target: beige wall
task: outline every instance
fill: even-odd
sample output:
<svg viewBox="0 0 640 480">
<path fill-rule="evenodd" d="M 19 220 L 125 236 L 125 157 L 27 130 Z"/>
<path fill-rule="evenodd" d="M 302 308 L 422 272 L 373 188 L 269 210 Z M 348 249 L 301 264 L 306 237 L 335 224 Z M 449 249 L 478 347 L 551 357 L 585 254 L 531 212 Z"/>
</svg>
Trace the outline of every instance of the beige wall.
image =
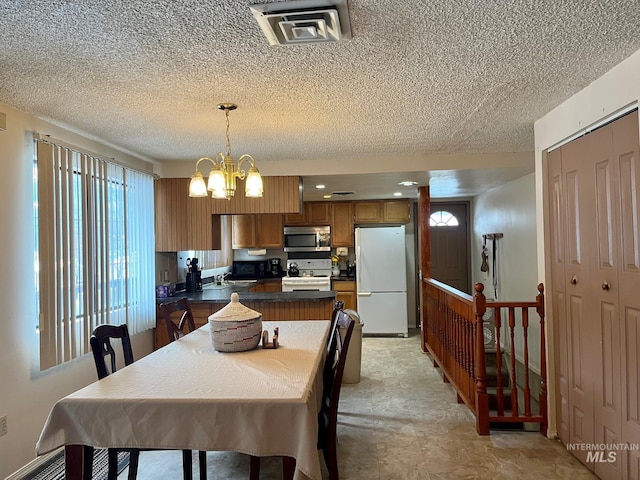
<svg viewBox="0 0 640 480">
<path fill-rule="evenodd" d="M 0 103 L 0 112 L 6 114 L 6 131 L 0 131 L 0 263 L 2 270 L 0 277 L 0 373 L 0 416 L 7 415 L 8 434 L 0 438 L 0 478 L 6 477 L 35 458 L 35 444 L 49 412 L 55 402 L 62 397 L 96 380 L 95 367 L 91 356 L 86 356 L 78 360 L 44 372 L 39 372 L 39 343 L 36 331 L 34 280 L 33 270 L 34 246 L 32 169 L 35 151 L 31 132 L 39 132 L 103 155 L 134 165 L 145 171 L 151 171 L 153 166 L 116 151 L 4 105 Z M 153 338 L 150 331 L 132 338 L 137 358 L 151 351 Z"/>
<path fill-rule="evenodd" d="M 550 271 L 547 267 L 549 261 L 546 255 L 548 241 L 548 207 L 546 203 L 546 165 L 543 159 L 545 150 L 559 142 L 621 109 L 638 101 L 640 97 L 640 50 L 540 119 L 534 123 L 535 135 L 535 150 L 536 204 L 537 208 L 536 221 L 538 241 L 538 280 L 545 283 L 548 292 L 552 289 Z M 553 356 L 554 343 L 551 295 L 546 295 L 548 353 L 550 405 L 549 435 L 553 437 L 556 433 L 555 413 L 552 409 L 555 403 Z"/>
<path fill-rule="evenodd" d="M 492 189 L 476 197 L 473 203 L 473 216 L 471 241 L 472 251 L 472 282 L 482 282 L 485 286 L 484 294 L 488 298 L 494 298 L 492 256 L 489 257 L 489 272 L 485 273 L 480 270 L 483 239 L 482 235 L 490 233 L 503 233 L 504 237 L 497 242 L 498 299 L 508 301 L 534 301 L 537 294 L 537 252 L 536 237 L 535 176 L 531 174 L 501 186 Z M 529 332 L 530 367 L 539 372 L 540 338 L 539 323 L 531 321 Z M 516 345 L 516 357 L 522 361 L 522 343 Z M 489 251 L 493 247 L 488 240 Z"/>
</svg>

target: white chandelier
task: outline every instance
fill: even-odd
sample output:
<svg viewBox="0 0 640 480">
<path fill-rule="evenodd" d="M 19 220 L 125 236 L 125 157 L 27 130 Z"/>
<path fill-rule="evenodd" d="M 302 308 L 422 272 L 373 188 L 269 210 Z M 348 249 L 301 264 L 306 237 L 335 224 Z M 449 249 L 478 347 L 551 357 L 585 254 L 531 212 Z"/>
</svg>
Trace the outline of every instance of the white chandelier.
<svg viewBox="0 0 640 480">
<path fill-rule="evenodd" d="M 239 157 L 237 167 L 231 154 L 231 148 L 229 136 L 229 112 L 236 109 L 237 105 L 230 103 L 222 103 L 217 105 L 217 109 L 224 110 L 226 118 L 226 153 L 218 152 L 214 160 L 208 157 L 201 158 L 197 161 L 196 170 L 191 179 L 189 190 L 189 197 L 207 197 L 210 190 L 212 198 L 224 198 L 229 199 L 233 197 L 236 189 L 236 179 L 245 179 L 245 197 L 263 197 L 263 184 L 261 176 L 255 164 L 254 158 L 250 154 L 245 154 Z M 209 174 L 206 185 L 202 173 L 198 170 L 199 164 L 205 160 L 212 162 L 213 166 Z M 251 165 L 247 173 L 242 168 L 242 164 L 247 162 Z"/>
</svg>

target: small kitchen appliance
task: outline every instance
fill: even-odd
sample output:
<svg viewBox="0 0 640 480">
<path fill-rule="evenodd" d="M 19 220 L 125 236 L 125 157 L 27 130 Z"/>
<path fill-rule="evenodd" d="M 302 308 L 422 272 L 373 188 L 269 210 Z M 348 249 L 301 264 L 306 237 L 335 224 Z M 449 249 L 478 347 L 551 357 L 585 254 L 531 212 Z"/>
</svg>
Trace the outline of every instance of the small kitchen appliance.
<svg viewBox="0 0 640 480">
<path fill-rule="evenodd" d="M 272 258 L 268 260 L 269 264 L 269 276 L 276 278 L 282 277 L 284 272 L 283 272 L 281 264 L 280 258 Z"/>
<path fill-rule="evenodd" d="M 331 248 L 330 226 L 320 226 L 316 227 L 310 226 L 302 226 L 300 227 L 284 227 L 284 252 L 329 252 Z"/>
<path fill-rule="evenodd" d="M 188 258 L 186 262 L 187 270 L 186 277 L 186 281 L 185 288 L 187 293 L 191 293 L 195 292 L 202 291 L 202 283 L 201 272 L 200 268 L 198 264 L 198 258 Z"/>
</svg>

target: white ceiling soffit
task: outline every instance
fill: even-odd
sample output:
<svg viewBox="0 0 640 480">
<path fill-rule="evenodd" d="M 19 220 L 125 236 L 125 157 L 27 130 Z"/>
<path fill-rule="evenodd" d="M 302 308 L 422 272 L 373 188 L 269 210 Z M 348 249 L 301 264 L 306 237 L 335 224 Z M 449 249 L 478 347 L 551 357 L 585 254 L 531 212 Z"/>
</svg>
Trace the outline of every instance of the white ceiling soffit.
<svg viewBox="0 0 640 480">
<path fill-rule="evenodd" d="M 336 42 L 351 38 L 351 30 L 348 11 L 347 0 L 296 0 L 284 2 L 256 5 L 251 6 L 252 12 L 271 45 L 290 45 L 316 43 Z"/>
</svg>

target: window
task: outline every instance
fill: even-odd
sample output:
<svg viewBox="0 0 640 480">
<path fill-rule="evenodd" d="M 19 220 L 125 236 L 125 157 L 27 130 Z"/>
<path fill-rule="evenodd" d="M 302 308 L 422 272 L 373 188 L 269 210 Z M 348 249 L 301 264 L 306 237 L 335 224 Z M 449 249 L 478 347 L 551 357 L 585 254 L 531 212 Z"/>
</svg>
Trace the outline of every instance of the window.
<svg viewBox="0 0 640 480">
<path fill-rule="evenodd" d="M 458 219 L 454 215 L 449 212 L 445 211 L 436 211 L 430 215 L 429 225 L 434 227 L 457 226 L 459 225 Z"/>
<path fill-rule="evenodd" d="M 42 370 L 69 361 L 90 351 L 89 338 L 95 326 L 106 323 L 117 324 L 127 323 L 132 334 L 155 326 L 153 177 L 110 162 L 39 137 L 38 142 L 34 179 L 36 186 L 36 281 Z"/>
</svg>

